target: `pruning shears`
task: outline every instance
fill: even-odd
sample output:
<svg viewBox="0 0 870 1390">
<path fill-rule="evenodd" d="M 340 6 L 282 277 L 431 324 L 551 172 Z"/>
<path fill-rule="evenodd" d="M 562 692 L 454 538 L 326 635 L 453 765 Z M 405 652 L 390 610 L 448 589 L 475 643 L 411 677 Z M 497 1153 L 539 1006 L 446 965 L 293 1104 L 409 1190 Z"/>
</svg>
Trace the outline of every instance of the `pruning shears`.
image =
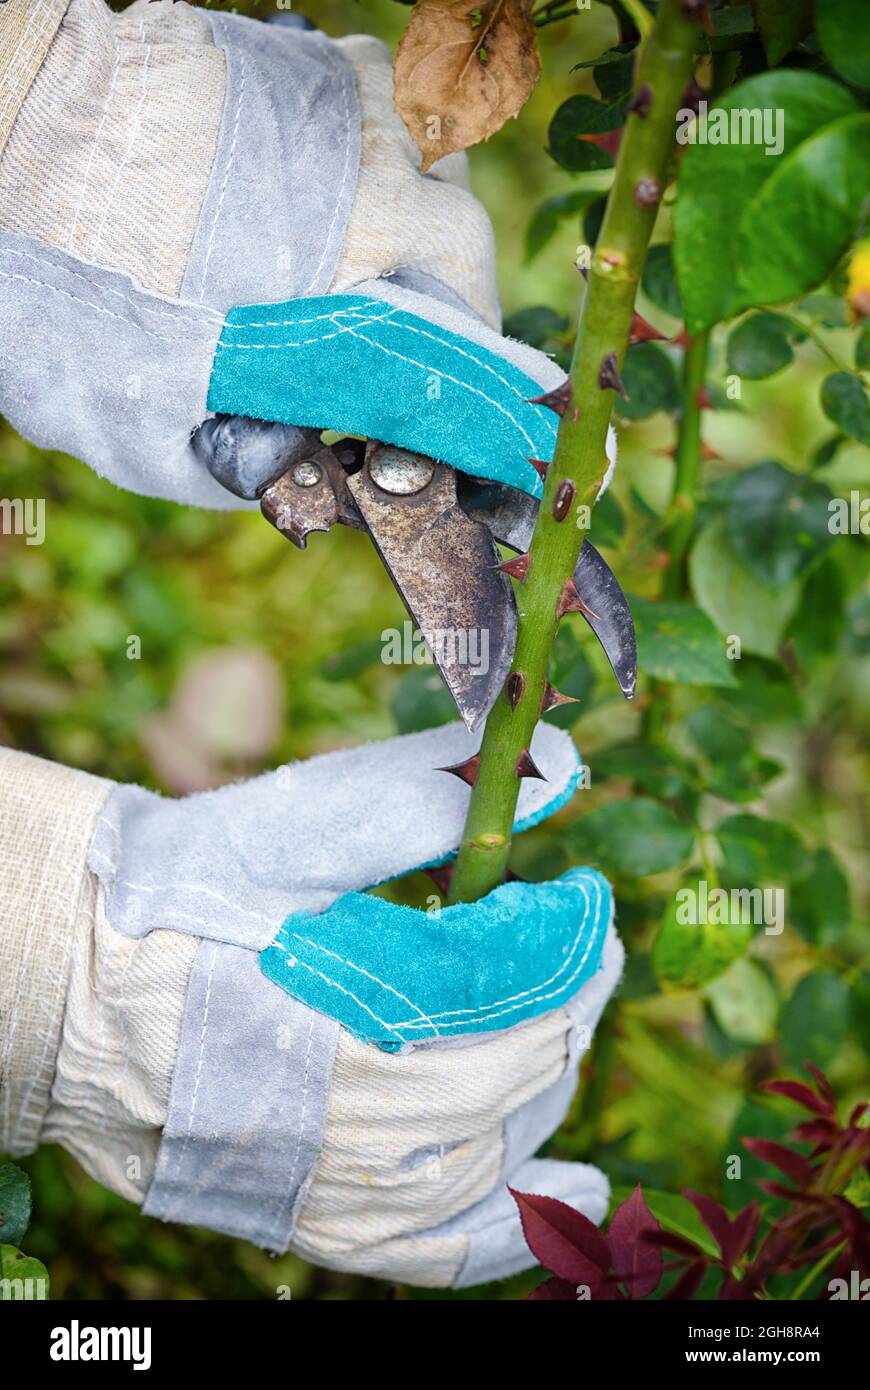
<svg viewBox="0 0 870 1390">
<path fill-rule="evenodd" d="M 194 447 L 220 482 L 242 496 L 258 497 L 263 515 L 301 550 L 312 532 L 325 532 L 338 523 L 368 533 L 415 625 L 420 632 L 468 730 L 479 729 L 507 680 L 516 642 L 517 611 L 509 573 L 518 574 L 499 554 L 498 543 L 520 556 L 528 552 L 539 505 L 538 500 L 506 484 L 482 481 L 422 455 L 381 442 L 347 437 L 327 446 L 315 431 L 268 425 L 241 417 L 217 417 L 204 423 L 193 439 Z M 589 540 L 584 541 L 574 576 L 577 605 L 605 652 L 624 697 L 633 697 L 636 678 L 635 634 L 630 609 L 617 579 Z"/>
</svg>

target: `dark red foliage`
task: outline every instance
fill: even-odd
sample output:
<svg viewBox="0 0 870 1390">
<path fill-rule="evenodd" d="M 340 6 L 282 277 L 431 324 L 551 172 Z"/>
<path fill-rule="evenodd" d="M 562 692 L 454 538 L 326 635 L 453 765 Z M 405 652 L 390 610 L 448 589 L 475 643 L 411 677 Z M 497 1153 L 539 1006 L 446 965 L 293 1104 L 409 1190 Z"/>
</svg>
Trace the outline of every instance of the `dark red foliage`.
<svg viewBox="0 0 870 1390">
<path fill-rule="evenodd" d="M 761 1179 L 759 1187 L 789 1204 L 784 1216 L 768 1219 L 761 1233 L 762 1212 L 754 1200 L 732 1218 L 719 1201 L 690 1190 L 685 1191 L 720 1251 L 715 1257 L 681 1235 L 662 1228 L 646 1204 L 639 1185 L 614 1213 L 606 1235 L 576 1210 L 557 1200 L 513 1191 L 529 1248 L 554 1275 L 529 1296 L 534 1299 L 563 1301 L 586 1296 L 577 1286 L 588 1286 L 590 1297 L 602 1299 L 644 1298 L 655 1293 L 665 1272 L 680 1271 L 665 1299 L 691 1300 L 710 1269 L 719 1278 L 718 1295 L 721 1300 L 751 1299 L 761 1292 L 773 1275 L 796 1272 L 837 1249 L 841 1254 L 830 1272 L 837 1277 L 856 1269 L 861 1277 L 870 1277 L 870 1226 L 864 1214 L 843 1195 L 852 1176 L 865 1167 L 870 1173 L 870 1128 L 858 1127 L 868 1107 L 857 1105 L 844 1126 L 838 1121 L 835 1098 L 826 1077 L 811 1062 L 806 1064 L 815 1086 L 784 1078 L 763 1083 L 763 1091 L 789 1099 L 817 1117 L 799 1124 L 791 1135 L 792 1144 L 749 1138 L 742 1140 L 752 1154 L 784 1173 L 792 1185 Z M 792 1146 L 795 1142 L 814 1145 L 809 1158 Z M 666 1267 L 663 1250 L 678 1256 Z"/>
</svg>

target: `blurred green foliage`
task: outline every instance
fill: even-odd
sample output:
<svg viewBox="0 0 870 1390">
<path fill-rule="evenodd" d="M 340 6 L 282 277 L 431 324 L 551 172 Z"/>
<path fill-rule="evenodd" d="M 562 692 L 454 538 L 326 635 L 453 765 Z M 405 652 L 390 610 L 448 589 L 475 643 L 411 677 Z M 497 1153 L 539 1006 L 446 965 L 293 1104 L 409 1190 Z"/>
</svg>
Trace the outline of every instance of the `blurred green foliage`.
<svg viewBox="0 0 870 1390">
<path fill-rule="evenodd" d="M 870 819 L 866 797 L 870 716 L 870 548 L 864 535 L 830 535 L 827 500 L 870 487 L 856 372 L 869 357 L 844 307 L 842 274 L 782 315 L 756 313 L 714 330 L 708 365 L 702 479 L 686 587 L 678 602 L 658 607 L 673 481 L 680 352 L 668 342 L 634 348 L 627 368 L 633 405 L 621 411 L 619 472 L 592 530 L 637 606 L 642 682 L 634 704 L 621 701 L 599 650 L 582 627 L 562 626 L 553 675 L 582 702 L 552 716 L 573 731 L 593 781 L 551 825 L 529 832 L 516 847 L 515 869 L 530 879 L 558 873 L 582 855 L 613 877 L 629 963 L 617 1000 L 607 1013 L 570 1116 L 547 1152 L 601 1163 L 614 1184 L 709 1191 L 735 1209 L 755 1195 L 760 1166 L 740 1145 L 745 1133 L 779 1138 L 795 1121 L 789 1108 L 753 1093 L 755 1082 L 813 1059 L 826 1068 L 844 1107 L 864 1097 L 870 1042 Z M 209 514 L 123 494 L 73 460 L 38 451 L 5 429 L 0 440 L 0 495 L 46 498 L 46 544 L 0 536 L 0 741 L 108 776 L 176 793 L 348 743 L 446 721 L 452 712 L 432 670 L 382 666 L 378 636 L 406 615 L 365 538 L 338 530 L 297 552 L 252 513 Z M 621 101 L 622 62 L 591 63 L 619 39 L 612 12 L 598 3 L 574 20 L 541 29 L 545 76 L 521 118 L 471 154 L 473 182 L 496 222 L 503 303 L 513 330 L 565 360 L 583 287 L 573 263 L 577 244 L 596 235 L 595 200 L 546 151 L 552 114 L 568 97 Z M 57 1150 L 45 1149 L 28 1162 L 35 1202 L 26 1250 L 49 1266 L 54 1298 L 272 1298 L 285 1283 L 299 1299 L 383 1298 L 381 1284 L 309 1268 L 293 1256 L 273 1261 L 244 1243 L 151 1221 L 98 1187 Z M 702 876 L 713 885 L 780 884 L 788 894 L 784 932 L 769 936 L 759 926 L 731 941 L 673 926 L 674 892 Z M 318 0 L 316 19 L 332 35 L 365 29 L 394 44 L 408 15 L 394 0 Z M 670 339 L 681 327 L 664 209 L 638 307 Z M 515 1298 L 536 1283 L 534 1274 L 461 1297 Z M 189 706 L 219 713 L 191 737 Z M 725 1181 L 725 1159 L 743 1156 L 741 1180 Z M 724 638 L 741 636 L 739 659 L 726 660 Z M 740 400 L 728 399 L 728 376 L 741 374 Z M 129 638 L 141 638 L 141 657 L 130 659 Z"/>
</svg>

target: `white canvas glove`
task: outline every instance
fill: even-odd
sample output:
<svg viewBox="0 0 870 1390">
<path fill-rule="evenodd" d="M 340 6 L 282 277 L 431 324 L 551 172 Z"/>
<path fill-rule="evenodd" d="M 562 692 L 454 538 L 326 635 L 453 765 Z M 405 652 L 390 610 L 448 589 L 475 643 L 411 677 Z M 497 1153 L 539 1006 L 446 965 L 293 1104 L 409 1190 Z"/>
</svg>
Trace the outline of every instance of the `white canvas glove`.
<svg viewBox="0 0 870 1390">
<path fill-rule="evenodd" d="M 288 1211 L 270 1190 L 252 1194 L 253 1225 L 243 1231 L 226 1200 L 227 1168 L 201 1167 L 193 1220 L 281 1249 L 287 1244 L 317 1264 L 438 1287 L 499 1277 L 531 1263 L 505 1183 L 561 1197 L 599 1221 L 607 1209 L 607 1179 L 588 1166 L 533 1160 L 534 1153 L 562 1119 L 575 1087 L 578 1061 L 621 970 L 622 950 L 606 915 L 600 969 L 559 1007 L 516 1026 L 474 1036 L 448 1035 L 396 1053 L 383 1051 L 284 994 L 257 970 L 257 954 L 290 911 L 318 912 L 343 893 L 443 856 L 460 834 L 468 789 L 432 769 L 466 753 L 469 735 L 452 727 L 331 755 L 242 784 L 173 803 L 0 749 L 4 794 L 0 802 L 0 1048 L 3 1058 L 0 1149 L 19 1155 L 44 1140 L 62 1143 L 97 1180 L 167 1219 L 191 1219 L 189 1206 L 176 1211 L 175 1159 L 191 1162 L 201 1117 L 213 1140 L 224 1121 L 220 1099 L 250 1122 L 270 1084 L 281 1099 L 278 1125 L 269 1135 L 232 1132 L 228 1152 L 236 1157 L 253 1138 L 260 1148 L 250 1162 L 272 1164 Z M 577 758 L 566 734 L 541 725 L 533 753 L 551 780 L 524 784 L 519 813 L 525 823 L 544 814 L 571 790 Z M 194 1103 L 180 1129 L 172 1115 L 180 1107 L 184 1068 L 195 1072 Z M 258 1082 L 238 1095 L 249 1048 L 254 1048 Z M 201 1025 L 194 1004 L 206 970 L 211 998 Z M 184 1030 L 206 1040 L 206 1025 L 216 1034 L 203 1050 L 186 1048 Z M 268 1012 L 268 1024 L 255 1036 L 259 1008 Z M 221 984 L 222 963 L 229 963 L 232 989 Z M 220 1055 L 232 1059 L 222 1072 L 211 1069 Z M 217 937 L 247 944 L 216 946 Z"/>
</svg>

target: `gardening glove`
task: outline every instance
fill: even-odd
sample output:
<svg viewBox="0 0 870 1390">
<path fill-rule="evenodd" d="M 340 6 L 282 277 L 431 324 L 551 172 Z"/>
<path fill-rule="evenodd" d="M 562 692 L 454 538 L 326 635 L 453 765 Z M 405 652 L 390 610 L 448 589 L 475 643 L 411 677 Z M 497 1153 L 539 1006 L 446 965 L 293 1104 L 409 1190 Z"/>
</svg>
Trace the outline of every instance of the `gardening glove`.
<svg viewBox="0 0 870 1390">
<path fill-rule="evenodd" d="M 469 789 L 437 769 L 467 757 L 473 742 L 461 725 L 451 726 L 282 767 L 253 781 L 174 801 L 0 749 L 0 1151 L 23 1155 L 42 1142 L 59 1142 L 98 1180 L 159 1218 L 205 1226 L 334 1268 L 426 1285 L 465 1285 L 500 1277 L 533 1263 L 505 1184 L 562 1198 L 598 1222 L 608 1206 L 608 1181 L 594 1167 L 532 1158 L 566 1113 L 575 1085 L 579 1058 L 622 969 L 607 882 L 591 870 L 573 870 L 551 884 L 504 884 L 479 903 L 429 913 L 393 905 L 361 890 L 451 854 L 461 834 Z M 566 803 L 578 781 L 577 755 L 567 734 L 542 723 L 531 750 L 549 781 L 523 781 L 516 828 L 528 827 Z"/>
<path fill-rule="evenodd" d="M 217 508 L 240 505 L 208 471 L 215 441 L 199 436 L 199 455 L 190 440 L 207 417 L 245 416 L 276 424 L 242 488 L 253 497 L 275 462 L 308 445 L 295 427 L 356 433 L 391 442 L 539 495 L 542 482 L 528 458 L 551 459 L 558 420 L 553 411 L 528 400 L 563 383 L 565 375 L 544 354 L 500 336 L 491 224 L 468 188 L 465 156 L 447 155 L 421 176 L 419 152 L 393 107 L 389 55 L 381 43 L 361 35 L 334 41 L 317 32 L 159 0 L 138 0 L 116 15 L 101 0 L 14 0 L 0 10 L 0 411 L 35 444 L 75 455 L 114 482 L 141 493 Z"/>
</svg>

